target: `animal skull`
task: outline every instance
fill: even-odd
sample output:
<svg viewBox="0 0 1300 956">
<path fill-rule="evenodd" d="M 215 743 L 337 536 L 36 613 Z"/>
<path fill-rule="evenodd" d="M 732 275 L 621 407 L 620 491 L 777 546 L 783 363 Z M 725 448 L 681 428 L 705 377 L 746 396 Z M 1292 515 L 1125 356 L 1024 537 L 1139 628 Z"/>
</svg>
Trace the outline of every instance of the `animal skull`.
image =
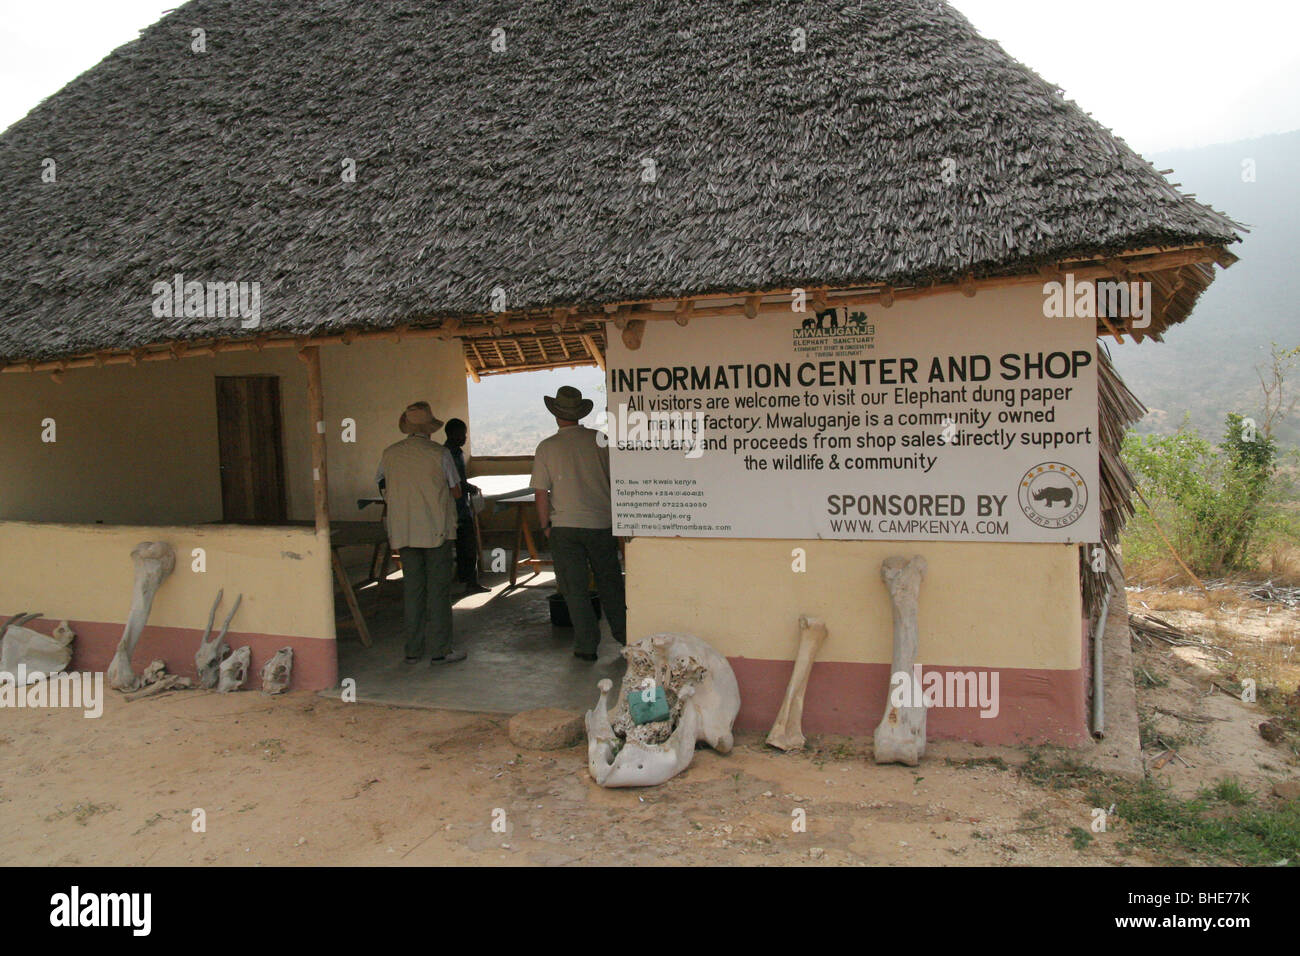
<svg viewBox="0 0 1300 956">
<path fill-rule="evenodd" d="M 263 692 L 269 694 L 278 694 L 287 690 L 291 682 L 293 658 L 293 647 L 285 647 L 278 650 L 274 656 L 264 665 L 261 672 Z"/>
<path fill-rule="evenodd" d="M 51 637 L 28 628 L 24 624 L 42 615 L 36 614 L 20 614 L 0 628 L 0 677 L 17 681 L 20 667 L 25 669 L 27 683 L 38 674 L 54 674 L 65 671 L 72 657 L 72 645 L 75 635 L 66 620 L 59 623 Z"/>
<path fill-rule="evenodd" d="M 219 667 L 220 674 L 217 689 L 221 693 L 239 690 L 245 682 L 250 664 L 251 656 L 251 648 L 247 645 L 236 650 L 221 663 Z"/>
<path fill-rule="evenodd" d="M 174 570 L 175 554 L 171 546 L 165 542 L 142 542 L 133 549 L 131 556 L 135 565 L 135 577 L 131 607 L 121 640 L 107 670 L 107 679 L 112 688 L 122 691 L 132 691 L 139 687 L 139 679 L 132 670 L 131 660 L 150 613 L 155 594 L 162 583 Z"/>
<path fill-rule="evenodd" d="M 586 713 L 585 721 L 589 742 L 589 771 L 598 784 L 607 787 L 653 786 L 664 782 L 690 765 L 697 743 L 702 740 L 721 753 L 729 752 L 733 743 L 732 727 L 741 703 L 736 679 L 727 660 L 702 639 L 685 634 L 661 633 L 645 638 L 623 650 L 627 664 L 618 699 L 611 709 L 606 699 L 613 685 L 607 678 L 597 683 L 600 696 L 595 709 Z M 636 725 L 626 705 L 628 692 L 642 692 L 657 685 L 664 689 L 670 712 L 668 720 Z"/>
<path fill-rule="evenodd" d="M 215 687 L 219 680 L 221 664 L 230 653 L 230 649 L 226 643 L 225 638 L 232 619 L 239 607 L 242 600 L 242 594 L 238 595 L 220 631 L 215 640 L 209 640 L 211 634 L 216 612 L 223 598 L 223 590 L 219 590 L 210 612 L 208 623 L 195 656 L 195 660 L 200 686 L 207 688 Z"/>
</svg>

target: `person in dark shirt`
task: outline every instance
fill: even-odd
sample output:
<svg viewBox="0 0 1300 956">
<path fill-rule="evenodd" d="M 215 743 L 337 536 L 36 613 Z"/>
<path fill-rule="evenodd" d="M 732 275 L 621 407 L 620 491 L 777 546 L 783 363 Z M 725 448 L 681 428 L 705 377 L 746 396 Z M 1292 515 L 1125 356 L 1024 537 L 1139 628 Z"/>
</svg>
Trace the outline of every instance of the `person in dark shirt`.
<svg viewBox="0 0 1300 956">
<path fill-rule="evenodd" d="M 480 490 L 467 481 L 463 448 L 466 442 L 468 432 L 466 422 L 454 417 L 445 424 L 445 444 L 454 461 L 461 480 L 462 494 L 456 501 L 458 516 L 458 528 L 456 544 L 457 579 L 466 585 L 465 594 L 483 593 L 490 590 L 478 583 L 479 552 L 474 513 L 470 496 Z"/>
</svg>

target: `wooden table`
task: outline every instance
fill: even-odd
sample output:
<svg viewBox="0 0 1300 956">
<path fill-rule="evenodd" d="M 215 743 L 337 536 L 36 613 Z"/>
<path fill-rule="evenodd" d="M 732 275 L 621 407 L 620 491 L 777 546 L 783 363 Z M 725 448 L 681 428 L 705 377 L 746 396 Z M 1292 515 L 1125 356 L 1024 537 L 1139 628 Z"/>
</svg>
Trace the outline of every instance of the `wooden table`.
<svg viewBox="0 0 1300 956">
<path fill-rule="evenodd" d="M 331 561 L 336 579 L 342 591 L 354 624 L 364 646 L 369 647 L 372 643 L 368 627 L 360 609 L 355 589 L 348 577 L 340 555 L 340 549 L 353 546 L 372 546 L 371 575 L 362 585 L 367 585 L 381 579 L 375 577 L 375 554 L 382 554 L 385 570 L 387 566 L 387 531 L 383 521 L 332 521 L 331 526 Z"/>
<path fill-rule="evenodd" d="M 518 570 L 521 564 L 530 564 L 534 575 L 540 572 L 543 566 L 553 567 L 553 560 L 541 558 L 528 521 L 528 516 L 535 508 L 535 494 L 530 490 L 525 494 L 499 498 L 493 503 L 499 508 L 513 508 L 516 514 L 515 539 L 510 566 L 509 587 L 514 588 L 517 583 Z M 523 559 L 519 556 L 523 547 L 527 548 L 529 556 Z"/>
</svg>

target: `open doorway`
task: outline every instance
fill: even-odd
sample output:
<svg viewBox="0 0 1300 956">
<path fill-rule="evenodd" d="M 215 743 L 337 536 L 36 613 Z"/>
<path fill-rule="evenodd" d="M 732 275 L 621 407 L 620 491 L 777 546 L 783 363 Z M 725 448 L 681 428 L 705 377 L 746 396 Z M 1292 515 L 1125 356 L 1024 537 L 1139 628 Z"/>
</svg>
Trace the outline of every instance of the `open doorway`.
<svg viewBox="0 0 1300 956">
<path fill-rule="evenodd" d="M 454 644 L 468 652 L 468 660 L 450 667 L 410 666 L 403 662 L 402 596 L 399 570 L 360 588 L 374 644 L 366 649 L 350 639 L 339 642 L 339 671 L 356 678 L 357 700 L 379 703 L 507 713 L 543 706 L 580 712 L 595 703 L 597 681 L 607 677 L 617 683 L 626 667 L 603 614 L 597 662 L 575 660 L 573 630 L 552 617 L 556 583 L 548 559 L 530 568 L 530 550 L 544 555 L 545 537 L 538 532 L 529 484 L 536 445 L 557 429 L 542 399 L 567 384 L 578 388 L 603 410 L 605 375 L 598 367 L 493 374 L 468 385 L 468 480 L 482 491 L 486 505 L 476 518 L 482 541 L 479 580 L 489 593 L 470 594 L 452 584 Z M 596 427 L 595 411 L 582 424 Z"/>
</svg>

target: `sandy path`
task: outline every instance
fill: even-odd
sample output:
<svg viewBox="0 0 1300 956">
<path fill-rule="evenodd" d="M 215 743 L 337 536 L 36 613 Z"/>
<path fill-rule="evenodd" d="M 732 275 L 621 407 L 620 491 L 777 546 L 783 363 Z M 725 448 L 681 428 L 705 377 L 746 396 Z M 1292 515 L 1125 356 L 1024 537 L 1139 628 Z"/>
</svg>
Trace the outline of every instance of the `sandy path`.
<svg viewBox="0 0 1300 956">
<path fill-rule="evenodd" d="M 229 695 L 192 691 L 129 704 L 112 696 L 101 719 L 84 719 L 78 711 L 6 711 L 0 724 L 0 752 L 7 770 L 0 785 L 1 864 L 128 865 L 569 864 L 729 863 L 734 864 L 1079 864 L 1144 862 L 1114 850 L 1115 834 L 1100 834 L 1084 854 L 1065 836 L 1070 827 L 1088 828 L 1091 817 L 1081 792 L 1043 790 L 1009 771 L 948 765 L 946 761 L 1002 755 L 1010 764 L 1024 758 L 1015 751 L 933 742 L 922 768 L 875 767 L 858 750 L 869 741 L 823 740 L 819 751 L 788 756 L 763 748 L 760 735 L 743 735 L 727 757 L 702 749 L 687 772 L 662 787 L 644 791 L 604 791 L 589 781 L 584 748 L 519 755 L 505 734 L 504 717 L 338 703 L 303 692 L 272 699 L 253 691 Z M 206 811 L 206 833 L 191 832 L 192 809 Z M 806 832 L 792 831 L 794 808 L 806 810 Z M 502 811 L 506 833 L 492 828 Z"/>
</svg>

